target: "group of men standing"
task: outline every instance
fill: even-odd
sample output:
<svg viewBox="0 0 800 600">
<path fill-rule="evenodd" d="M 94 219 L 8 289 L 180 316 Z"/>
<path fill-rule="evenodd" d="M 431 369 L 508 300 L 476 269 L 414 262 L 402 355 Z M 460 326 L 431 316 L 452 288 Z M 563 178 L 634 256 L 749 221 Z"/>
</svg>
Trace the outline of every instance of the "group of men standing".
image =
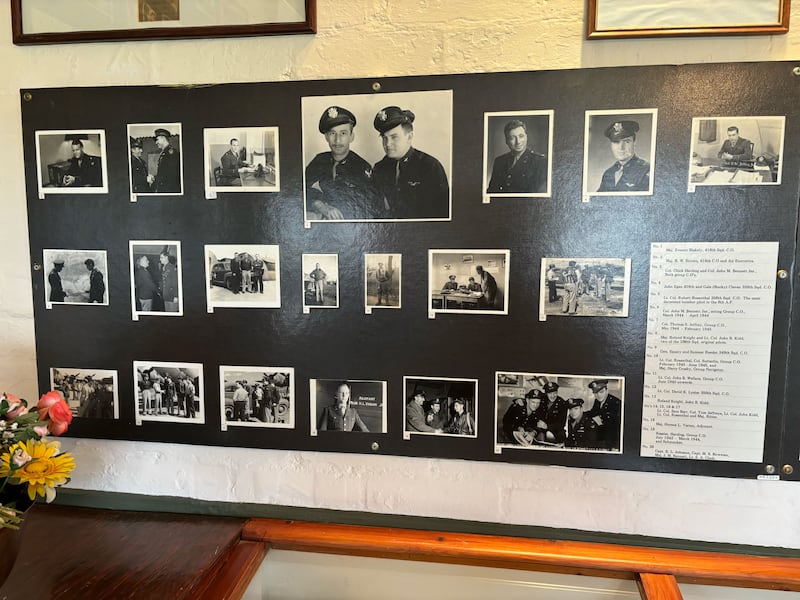
<svg viewBox="0 0 800 600">
<path fill-rule="evenodd" d="M 67 375 L 54 380 L 55 389 L 60 391 L 75 416 L 83 418 L 114 418 L 114 406 L 113 383 L 108 383 L 95 379 L 93 375 L 88 375 L 82 378 L 76 375 Z"/>
<path fill-rule="evenodd" d="M 276 385 L 266 377 L 252 385 L 243 379 L 235 382 L 236 388 L 233 394 L 233 421 L 250 421 L 252 417 L 264 423 L 275 423 L 278 417 L 276 413 L 281 397 Z"/>
<path fill-rule="evenodd" d="M 234 294 L 245 293 L 264 293 L 264 285 L 263 281 L 266 268 L 266 264 L 259 254 L 252 255 L 246 251 L 239 253 L 235 253 L 230 262 L 231 279 L 229 287 Z"/>
<path fill-rule="evenodd" d="M 168 373 L 163 375 L 155 368 L 140 371 L 139 388 L 141 392 L 142 405 L 141 415 L 149 415 L 182 416 L 186 418 L 192 418 L 196 416 L 195 396 L 196 388 L 192 377 L 182 371 L 174 377 Z"/>
<path fill-rule="evenodd" d="M 459 397 L 453 398 L 451 403 L 453 414 L 449 417 L 442 409 L 442 400 L 446 405 L 448 398 L 435 397 L 429 402 L 427 410 L 425 409 L 426 399 L 426 392 L 422 390 L 416 390 L 410 399 L 406 407 L 406 430 L 413 433 L 427 433 L 472 436 L 476 435 L 476 428 L 474 418 L 468 411 L 466 407 L 466 399 Z"/>
<path fill-rule="evenodd" d="M 376 114 L 373 124 L 381 139 L 385 156 L 373 166 L 350 148 L 355 138 L 356 117 L 352 112 L 340 106 L 330 106 L 322 114 L 318 127 L 331 150 L 316 155 L 306 167 L 305 174 L 306 206 L 318 219 L 333 220 L 405 219 L 448 218 L 450 213 L 450 191 L 446 173 L 439 160 L 413 146 L 415 113 L 396 106 L 385 107 Z"/>
<path fill-rule="evenodd" d="M 564 399 L 558 394 L 559 384 L 555 382 L 546 382 L 542 389 L 532 389 L 523 396 L 515 397 L 502 419 L 502 431 L 507 441 L 527 446 L 537 444 L 579 449 L 600 449 L 610 451 L 620 450 L 622 401 L 608 391 L 609 380 L 597 379 L 587 384 L 595 400 L 590 410 L 584 410 L 585 399 L 578 397 Z"/>
<path fill-rule="evenodd" d="M 87 290 L 89 298 L 89 303 L 104 303 L 106 288 L 102 272 L 96 267 L 94 259 L 85 259 L 84 264 L 89 272 L 89 290 Z M 48 275 L 48 282 L 50 287 L 49 302 L 65 302 L 68 294 L 64 289 L 61 274 L 65 264 L 64 260 L 53 260 L 53 267 Z"/>
<path fill-rule="evenodd" d="M 173 136 L 171 132 L 163 128 L 154 129 L 154 142 L 160 151 L 155 175 L 149 173 L 147 161 L 143 158 L 144 150 L 142 138 L 131 138 L 130 142 L 131 156 L 131 172 L 132 190 L 134 194 L 149 194 L 180 193 L 182 188 L 181 181 L 181 166 L 180 153 L 172 144 L 171 140 Z"/>
</svg>

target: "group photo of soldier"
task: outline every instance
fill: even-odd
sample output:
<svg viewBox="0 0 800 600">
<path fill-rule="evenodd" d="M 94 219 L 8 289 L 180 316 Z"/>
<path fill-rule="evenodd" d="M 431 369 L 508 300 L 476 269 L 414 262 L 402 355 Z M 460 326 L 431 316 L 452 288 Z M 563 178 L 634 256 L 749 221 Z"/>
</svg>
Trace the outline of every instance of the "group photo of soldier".
<svg viewBox="0 0 800 600">
<path fill-rule="evenodd" d="M 39 197 L 49 194 L 101 194 L 108 193 L 107 158 L 105 130 L 51 130 L 35 132 L 37 164 L 37 178 Z"/>
<path fill-rule="evenodd" d="M 181 249 L 180 241 L 148 240 L 129 240 L 131 304 L 133 319 L 137 320 L 141 315 L 160 316 L 183 316 L 183 299 Z"/>
<path fill-rule="evenodd" d="M 484 113 L 484 191 L 487 196 L 496 197 L 549 197 L 551 193 L 552 152 L 553 144 L 553 110 Z"/>
<path fill-rule="evenodd" d="M 333 379 L 310 379 L 310 411 L 311 419 L 310 428 L 312 437 L 326 431 L 387 433 L 387 385 L 386 381 Z"/>
<path fill-rule="evenodd" d="M 207 286 L 206 291 L 208 312 L 218 308 L 279 308 L 281 304 L 280 289 L 280 262 L 278 245 L 237 244 L 216 244 L 205 246 L 205 258 Z"/>
<path fill-rule="evenodd" d="M 611 317 L 627 317 L 629 312 L 631 260 L 620 258 L 560 258 L 546 257 L 541 259 L 539 295 L 539 319 L 545 321 L 547 317 L 566 316 Z"/>
<path fill-rule="evenodd" d="M 145 195 L 183 195 L 183 172 L 182 129 L 180 123 L 127 124 L 129 158 L 130 192 L 132 196 Z"/>
<path fill-rule="evenodd" d="M 294 368 L 285 367 L 220 366 L 220 402 L 221 428 L 224 432 L 230 427 L 257 427 L 294 429 L 295 423 Z"/>
<path fill-rule="evenodd" d="M 228 128 L 205 128 L 203 132 L 204 144 L 205 187 L 207 198 L 218 192 L 280 192 L 279 147 L 279 131 L 277 127 L 230 127 Z"/>
<path fill-rule="evenodd" d="M 59 368 L 50 368 L 50 387 L 61 393 L 68 405 L 74 417 L 83 418 L 119 419 L 118 384 L 117 371 L 113 370 L 73 368 Z"/>
<path fill-rule="evenodd" d="M 624 409 L 624 377 L 544 374 L 509 372 L 497 372 L 496 376 L 495 395 L 495 445 L 499 450 L 517 447 L 550 450 L 575 450 L 614 453 L 621 453 Z"/>
<path fill-rule="evenodd" d="M 477 379 L 463 379 L 438 377 L 405 376 L 404 381 L 404 439 L 410 439 L 412 435 L 447 435 L 473 438 L 477 437 Z"/>
<path fill-rule="evenodd" d="M 657 109 L 586 110 L 585 119 L 583 184 L 583 196 L 617 196 L 652 195 L 653 188 L 656 139 Z"/>
<path fill-rule="evenodd" d="M 43 263 L 45 304 L 48 309 L 57 304 L 109 305 L 108 289 L 107 252 L 102 250 L 43 249 Z"/>
<path fill-rule="evenodd" d="M 785 116 L 732 116 L 728 117 L 696 117 L 692 119 L 692 136 L 690 154 L 689 191 L 693 191 L 694 186 L 723 185 L 777 185 L 781 183 L 783 150 L 785 135 Z"/>
<path fill-rule="evenodd" d="M 192 363 L 141 361 L 134 361 L 133 368 L 135 391 L 137 399 L 136 412 L 136 424 L 146 421 L 189 422 L 199 424 L 205 423 L 205 414 L 202 364 Z"/>
<path fill-rule="evenodd" d="M 509 264 L 510 250 L 432 249 L 429 252 L 429 314 L 444 313 L 477 314 L 508 314 Z"/>
<path fill-rule="evenodd" d="M 391 254 L 364 254 L 365 300 L 365 309 L 370 310 L 378 308 L 401 308 L 401 253 Z"/>
<path fill-rule="evenodd" d="M 304 310 L 315 308 L 339 308 L 339 281 L 338 254 L 302 254 L 303 306 Z"/>
<path fill-rule="evenodd" d="M 451 216 L 452 121 L 452 90 L 310 97 L 302 97 L 302 107 L 305 221 L 449 220 Z"/>
</svg>

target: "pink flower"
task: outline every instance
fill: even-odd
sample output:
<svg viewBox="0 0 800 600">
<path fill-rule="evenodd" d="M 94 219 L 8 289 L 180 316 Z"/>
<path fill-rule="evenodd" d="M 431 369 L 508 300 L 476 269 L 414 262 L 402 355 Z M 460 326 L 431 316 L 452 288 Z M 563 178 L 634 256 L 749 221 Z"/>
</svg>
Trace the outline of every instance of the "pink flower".
<svg viewBox="0 0 800 600">
<path fill-rule="evenodd" d="M 48 429 L 46 425 L 38 425 L 33 427 L 34 432 L 41 438 L 42 437 L 46 436 L 48 432 Z"/>
<path fill-rule="evenodd" d="M 5 393 L 4 396 L 8 404 L 7 419 L 12 420 L 27 413 L 28 409 L 25 402 L 19 398 L 9 393 Z"/>
<path fill-rule="evenodd" d="M 70 409 L 59 392 L 51 391 L 42 396 L 37 406 L 40 416 L 44 420 L 49 419 L 47 426 L 50 432 L 54 435 L 58 436 L 66 431 L 73 418 L 72 413 Z"/>
<path fill-rule="evenodd" d="M 32 460 L 32 457 L 28 454 L 24 448 L 17 448 L 14 452 L 11 459 L 14 464 L 18 467 L 22 467 L 23 466 Z"/>
</svg>

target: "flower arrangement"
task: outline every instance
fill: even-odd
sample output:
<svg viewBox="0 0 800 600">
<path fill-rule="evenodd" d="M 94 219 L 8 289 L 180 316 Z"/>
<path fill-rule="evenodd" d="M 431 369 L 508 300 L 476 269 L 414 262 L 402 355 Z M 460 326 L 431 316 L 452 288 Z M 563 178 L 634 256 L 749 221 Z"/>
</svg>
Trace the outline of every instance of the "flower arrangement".
<svg viewBox="0 0 800 600">
<path fill-rule="evenodd" d="M 56 497 L 55 488 L 67 482 L 76 462 L 70 453 L 60 453 L 60 443 L 46 439 L 47 434 L 58 436 L 66 431 L 73 418 L 71 410 L 59 392 L 51 391 L 43 395 L 36 406 L 29 408 L 26 401 L 4 392 L 0 398 L 0 528 L 18 529 L 22 519 L 22 511 L 29 507 L 38 496 L 50 502 Z"/>
</svg>

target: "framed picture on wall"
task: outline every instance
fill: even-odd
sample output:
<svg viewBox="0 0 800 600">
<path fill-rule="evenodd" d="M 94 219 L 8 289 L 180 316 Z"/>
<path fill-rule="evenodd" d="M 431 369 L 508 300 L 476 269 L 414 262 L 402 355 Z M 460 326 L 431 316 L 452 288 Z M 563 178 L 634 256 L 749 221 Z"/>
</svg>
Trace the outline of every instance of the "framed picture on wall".
<svg viewBox="0 0 800 600">
<path fill-rule="evenodd" d="M 233 127 L 231 128 L 205 128 L 204 135 L 205 188 L 207 198 L 215 198 L 218 192 L 276 192 L 280 190 L 279 144 L 277 127 Z"/>
<path fill-rule="evenodd" d="M 107 171 L 105 130 L 89 129 L 86 130 L 51 130 L 35 132 L 37 165 L 38 196 L 43 199 L 47 194 L 108 194 L 108 180 Z"/>
<path fill-rule="evenodd" d="M 140 195 L 179 195 L 183 194 L 182 129 L 180 123 L 148 123 L 146 124 L 128 124 L 130 191 L 132 197 Z"/>
<path fill-rule="evenodd" d="M 790 0 L 728 0 L 724 2 L 697 2 L 693 0 L 669 0 L 651 3 L 645 8 L 640 0 L 589 0 L 587 15 L 587 39 L 600 39 L 634 37 L 766 34 L 764 35 L 785 34 L 789 31 Z"/>
<path fill-rule="evenodd" d="M 484 314 L 508 315 L 509 283 L 509 250 L 441 249 L 430 249 L 429 254 L 429 317 L 433 318 L 438 313 L 453 313 L 479 315 Z"/>
<path fill-rule="evenodd" d="M 71 0 L 67 2 L 53 2 L 49 0 L 11 0 L 12 31 L 14 44 L 42 44 L 72 42 L 146 40 L 151 39 L 199 38 L 310 33 L 316 33 L 316 0 L 283 0 L 279 2 L 265 2 L 261 0 L 240 0 L 225 3 L 224 10 L 216 0 L 114 0 L 99 3 L 95 0 Z"/>
</svg>

